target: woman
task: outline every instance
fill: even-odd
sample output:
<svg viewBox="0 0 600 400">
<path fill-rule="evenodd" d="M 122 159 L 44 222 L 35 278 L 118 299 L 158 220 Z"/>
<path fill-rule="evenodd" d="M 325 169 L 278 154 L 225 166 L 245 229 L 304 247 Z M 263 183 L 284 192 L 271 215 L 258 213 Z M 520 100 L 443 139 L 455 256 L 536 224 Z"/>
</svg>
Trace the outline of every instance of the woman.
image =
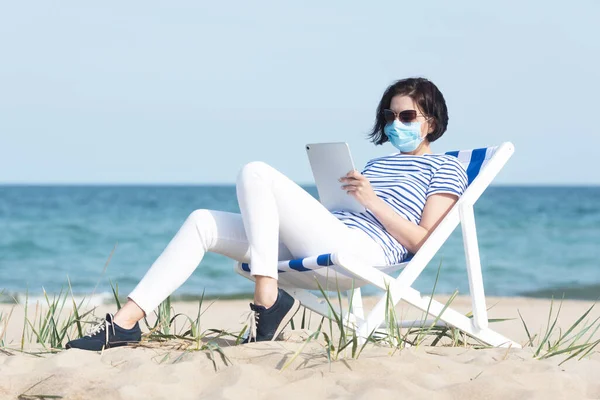
<svg viewBox="0 0 600 400">
<path fill-rule="evenodd" d="M 467 186 L 466 173 L 455 157 L 431 154 L 430 144 L 441 137 L 446 130 L 448 121 L 447 108 L 442 94 L 434 84 L 422 77 L 399 80 L 387 88 L 377 108 L 375 125 L 369 137 L 378 146 L 389 141 L 400 153 L 370 160 L 362 173 L 351 171 L 340 179 L 344 190 L 359 201 L 367 210 L 363 213 L 345 212 L 330 212 L 308 193 L 275 169 L 263 163 L 253 161 L 242 168 L 237 181 L 237 195 L 241 214 L 196 209 L 188 218 L 164 251 L 129 296 L 126 304 L 113 317 L 110 313 L 88 336 L 69 342 L 67 348 L 98 350 L 139 341 L 141 336 L 138 321 L 153 310 L 191 275 L 207 251 L 215 252 L 243 262 L 251 262 L 251 273 L 255 279 L 254 303 L 250 305 L 257 322 L 256 332 L 248 339 L 259 341 L 274 340 L 299 309 L 300 303 L 277 286 L 277 261 L 345 250 L 359 251 L 365 262 L 380 267 L 402 262 L 409 253 L 416 253 L 428 236 L 456 202 Z"/>
</svg>

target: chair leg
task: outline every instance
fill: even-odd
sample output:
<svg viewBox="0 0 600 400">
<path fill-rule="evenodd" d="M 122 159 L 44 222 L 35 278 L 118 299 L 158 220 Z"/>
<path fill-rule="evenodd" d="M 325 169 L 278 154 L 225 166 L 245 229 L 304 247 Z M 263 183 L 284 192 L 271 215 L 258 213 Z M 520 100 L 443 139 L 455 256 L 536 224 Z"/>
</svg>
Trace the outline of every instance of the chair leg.
<svg viewBox="0 0 600 400">
<path fill-rule="evenodd" d="M 442 321 L 459 329 L 471 336 L 483 342 L 495 347 L 507 347 L 520 348 L 520 345 L 490 329 L 480 329 L 474 324 L 473 320 L 460 313 L 441 303 L 426 296 L 421 296 L 419 292 L 412 288 L 408 287 L 403 289 L 401 299 L 423 311 L 428 311 L 431 316 L 438 317 Z M 379 327 L 384 318 L 385 302 L 385 298 L 382 298 L 359 328 L 361 336 L 366 337 L 375 329 Z M 398 303 L 394 299 L 394 305 Z"/>
<path fill-rule="evenodd" d="M 364 320 L 364 311 L 363 307 L 362 296 L 360 288 L 355 288 L 355 289 L 347 291 L 348 301 L 351 302 L 352 306 L 349 310 L 356 318 L 357 320 Z M 365 338 L 360 335 L 359 328 L 359 321 L 356 321 L 354 328 L 355 333 L 358 338 L 358 342 L 361 346 L 365 342 Z"/>
<path fill-rule="evenodd" d="M 445 305 L 427 296 L 422 296 L 416 289 L 409 288 L 404 291 L 403 300 L 423 311 L 429 310 L 429 314 L 435 317 L 439 317 L 440 321 L 457 328 L 471 336 L 485 343 L 495 347 L 503 347 L 522 348 L 519 344 L 490 329 L 480 329 L 476 326 L 475 321 L 449 307 L 445 308 Z"/>
<path fill-rule="evenodd" d="M 360 288 L 355 289 L 347 291 L 348 300 L 351 301 L 352 305 L 351 311 L 357 318 L 362 319 L 364 318 L 364 312 L 363 308 L 362 297 Z"/>
<path fill-rule="evenodd" d="M 473 315 L 473 321 L 476 327 L 482 330 L 488 328 L 488 319 L 480 259 L 476 230 L 473 206 L 465 203 L 459 209 L 462 230 L 469 284 L 472 303 Z"/>
</svg>

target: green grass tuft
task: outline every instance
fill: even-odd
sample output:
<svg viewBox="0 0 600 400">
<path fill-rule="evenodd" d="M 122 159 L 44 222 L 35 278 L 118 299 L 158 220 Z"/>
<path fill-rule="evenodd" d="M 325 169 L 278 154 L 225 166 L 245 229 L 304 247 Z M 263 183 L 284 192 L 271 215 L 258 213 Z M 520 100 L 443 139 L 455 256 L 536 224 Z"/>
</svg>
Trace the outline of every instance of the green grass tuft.
<svg viewBox="0 0 600 400">
<path fill-rule="evenodd" d="M 554 298 L 552 298 L 548 315 L 548 320 L 543 337 L 536 335 L 532 336 L 519 310 L 518 313 L 528 338 L 524 347 L 532 347 L 534 350 L 533 357 L 537 359 L 546 359 L 562 355 L 568 355 L 559 365 L 578 357 L 579 361 L 589 355 L 593 354 L 592 351 L 600 345 L 600 339 L 593 340 L 600 329 L 600 316 L 589 323 L 585 321 L 597 303 L 592 304 L 564 333 L 556 327 L 564 299 L 564 293 L 555 315 L 553 314 L 554 306 Z"/>
</svg>

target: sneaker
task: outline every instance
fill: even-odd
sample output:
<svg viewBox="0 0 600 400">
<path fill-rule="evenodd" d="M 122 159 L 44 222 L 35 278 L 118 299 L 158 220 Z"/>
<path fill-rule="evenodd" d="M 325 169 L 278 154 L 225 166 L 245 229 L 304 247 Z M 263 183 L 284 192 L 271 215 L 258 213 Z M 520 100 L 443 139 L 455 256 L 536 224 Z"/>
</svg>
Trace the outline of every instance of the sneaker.
<svg viewBox="0 0 600 400">
<path fill-rule="evenodd" d="M 272 341 L 276 339 L 300 308 L 301 303 L 280 288 L 278 292 L 278 297 L 275 303 L 269 308 L 267 308 L 250 303 L 250 307 L 254 315 L 253 323 L 251 327 L 249 336 L 242 342 L 245 343 L 256 341 Z"/>
<path fill-rule="evenodd" d="M 132 329 L 125 329 L 114 323 L 112 314 L 107 313 L 105 318 L 89 332 L 86 336 L 70 341 L 66 345 L 66 349 L 74 348 L 93 351 L 100 351 L 105 349 L 128 345 L 128 343 L 136 343 L 141 341 L 141 330 L 137 322 Z"/>
</svg>

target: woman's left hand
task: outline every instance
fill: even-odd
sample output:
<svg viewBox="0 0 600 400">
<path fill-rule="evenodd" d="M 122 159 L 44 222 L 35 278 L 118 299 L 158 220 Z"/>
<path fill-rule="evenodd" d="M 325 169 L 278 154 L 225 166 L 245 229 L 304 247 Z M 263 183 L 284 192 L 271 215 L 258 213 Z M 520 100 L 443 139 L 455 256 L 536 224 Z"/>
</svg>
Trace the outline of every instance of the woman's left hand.
<svg viewBox="0 0 600 400">
<path fill-rule="evenodd" d="M 368 179 L 356 170 L 352 170 L 345 176 L 339 179 L 339 180 L 345 184 L 342 187 L 348 194 L 353 196 L 358 202 L 366 208 L 369 209 L 373 206 L 378 199 Z"/>
</svg>

